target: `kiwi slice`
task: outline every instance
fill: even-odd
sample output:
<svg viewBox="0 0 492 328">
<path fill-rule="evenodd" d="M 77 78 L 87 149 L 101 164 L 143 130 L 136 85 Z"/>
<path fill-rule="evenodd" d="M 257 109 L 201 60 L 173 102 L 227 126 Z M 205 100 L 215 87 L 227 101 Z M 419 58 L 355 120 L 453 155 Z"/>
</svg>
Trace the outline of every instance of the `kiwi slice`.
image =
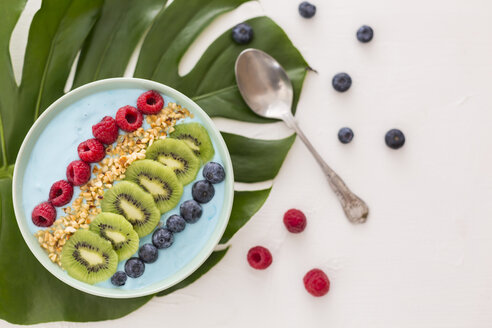
<svg viewBox="0 0 492 328">
<path fill-rule="evenodd" d="M 139 244 L 139 239 L 138 235 L 134 230 L 132 226 L 123 216 L 116 214 L 103 212 L 96 216 L 96 218 L 90 223 L 90 230 L 96 233 L 111 243 L 118 256 L 119 261 L 127 259 L 137 252 Z"/>
<path fill-rule="evenodd" d="M 132 224 L 133 228 L 137 233 L 139 237 L 143 237 L 153 231 L 160 219 L 160 212 L 155 203 L 152 196 L 144 191 L 135 183 L 127 181 L 123 181 L 116 184 L 105 192 L 101 204 L 101 208 L 103 212 L 109 212 L 119 214 Z"/>
<path fill-rule="evenodd" d="M 181 198 L 183 191 L 183 186 L 172 169 L 157 162 L 152 160 L 144 159 L 132 163 L 125 172 L 126 180 L 131 181 L 139 185 L 142 189 L 151 194 L 158 208 L 162 214 L 168 211 L 176 206 Z"/>
<path fill-rule="evenodd" d="M 117 271 L 118 256 L 112 247 L 111 243 L 104 239 L 94 232 L 80 229 L 74 233 L 63 247 L 61 255 L 61 263 L 63 267 L 69 275 L 81 281 L 91 284 L 103 281 L 111 277 Z"/>
<path fill-rule="evenodd" d="M 214 149 L 211 141 L 207 131 L 201 124 L 197 123 L 188 123 L 184 124 L 175 125 L 175 129 L 170 135 L 171 138 L 175 138 L 184 141 L 191 148 L 195 155 L 199 157 L 203 163 L 207 162 L 211 160 L 214 154 Z"/>
<path fill-rule="evenodd" d="M 147 148 L 146 155 L 148 159 L 156 160 L 162 164 L 167 166 L 173 170 L 180 182 L 184 185 L 186 185 L 195 179 L 196 176 L 200 167 L 200 160 L 184 142 L 176 139 L 166 138 L 167 139 L 157 141 Z"/>
</svg>

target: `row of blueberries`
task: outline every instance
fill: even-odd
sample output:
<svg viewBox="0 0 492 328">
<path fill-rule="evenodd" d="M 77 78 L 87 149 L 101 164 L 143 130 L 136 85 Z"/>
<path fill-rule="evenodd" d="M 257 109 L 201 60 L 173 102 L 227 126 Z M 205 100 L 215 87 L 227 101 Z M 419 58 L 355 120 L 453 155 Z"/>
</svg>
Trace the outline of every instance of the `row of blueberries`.
<svg viewBox="0 0 492 328">
<path fill-rule="evenodd" d="M 122 286 L 126 284 L 127 277 L 136 278 L 140 277 L 145 271 L 145 263 L 154 263 L 158 257 L 158 249 L 165 249 L 170 247 L 174 241 L 174 233 L 179 233 L 185 229 L 186 223 L 191 224 L 196 223 L 200 218 L 203 212 L 201 204 L 207 203 L 212 199 L 215 194 L 214 184 L 224 181 L 225 177 L 225 172 L 223 167 L 219 163 L 213 162 L 209 162 L 204 166 L 203 173 L 204 180 L 200 180 L 194 183 L 192 187 L 192 194 L 193 200 L 186 200 L 180 206 L 180 215 L 175 214 L 170 216 L 166 221 L 166 225 L 155 230 L 152 236 L 152 243 L 147 243 L 141 246 L 138 252 L 138 257 L 133 257 L 127 260 L 124 267 L 124 271 L 118 271 L 112 276 L 111 281 L 114 286 Z"/>
</svg>

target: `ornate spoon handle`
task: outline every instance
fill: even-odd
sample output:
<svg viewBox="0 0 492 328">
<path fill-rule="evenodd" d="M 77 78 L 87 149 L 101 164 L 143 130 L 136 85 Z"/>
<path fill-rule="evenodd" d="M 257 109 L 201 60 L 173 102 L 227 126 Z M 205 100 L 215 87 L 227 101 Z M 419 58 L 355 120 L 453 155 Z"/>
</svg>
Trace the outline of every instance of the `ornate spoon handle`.
<svg viewBox="0 0 492 328">
<path fill-rule="evenodd" d="M 304 134 L 293 117 L 288 117 L 283 119 L 289 127 L 293 128 L 315 158 L 316 160 L 323 170 L 332 189 L 336 194 L 349 221 L 353 223 L 363 223 L 366 221 L 369 211 L 368 205 L 350 190 L 336 172 L 331 169 L 316 150 Z"/>
</svg>

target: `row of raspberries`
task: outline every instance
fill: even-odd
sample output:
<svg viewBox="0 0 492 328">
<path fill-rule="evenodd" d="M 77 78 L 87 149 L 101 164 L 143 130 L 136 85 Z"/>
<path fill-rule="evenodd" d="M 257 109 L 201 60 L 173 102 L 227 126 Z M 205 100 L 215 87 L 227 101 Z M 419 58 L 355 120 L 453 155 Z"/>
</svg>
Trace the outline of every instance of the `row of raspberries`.
<svg viewBox="0 0 492 328">
<path fill-rule="evenodd" d="M 54 183 L 50 189 L 48 201 L 43 202 L 35 207 L 32 213 L 32 221 L 37 226 L 44 227 L 48 227 L 52 225 L 56 218 L 56 211 L 54 207 L 60 207 L 69 203 L 73 196 L 73 186 L 80 186 L 85 184 L 90 180 L 91 174 L 91 168 L 90 163 L 95 163 L 101 161 L 105 156 L 105 145 L 109 145 L 113 143 L 117 140 L 119 133 L 119 129 L 128 132 L 134 131 L 141 127 L 143 122 L 143 114 L 149 115 L 158 113 L 164 106 L 164 100 L 160 94 L 156 91 L 151 90 L 140 95 L 137 101 L 137 108 L 130 106 L 121 107 L 116 114 L 116 119 L 106 115 L 99 123 L 92 126 L 92 131 L 94 138 L 85 141 L 79 144 L 77 149 L 80 160 L 72 161 L 68 166 L 66 172 L 67 180 L 61 180 Z"/>
</svg>

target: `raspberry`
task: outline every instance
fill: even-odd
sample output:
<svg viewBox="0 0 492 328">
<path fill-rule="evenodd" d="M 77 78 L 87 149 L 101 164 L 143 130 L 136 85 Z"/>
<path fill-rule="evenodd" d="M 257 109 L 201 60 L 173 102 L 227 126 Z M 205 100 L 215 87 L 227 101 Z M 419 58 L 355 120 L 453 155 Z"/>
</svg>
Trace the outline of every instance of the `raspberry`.
<svg viewBox="0 0 492 328">
<path fill-rule="evenodd" d="M 71 162 L 68 166 L 66 172 L 67 180 L 75 186 L 79 186 L 83 185 L 89 181 L 91 174 L 91 168 L 89 164 L 85 162 L 80 160 L 76 160 Z"/>
<path fill-rule="evenodd" d="M 32 220 L 35 225 L 41 227 L 48 227 L 52 225 L 55 220 L 56 216 L 56 211 L 52 204 L 48 202 L 44 202 L 36 206 L 32 212 Z"/>
<path fill-rule="evenodd" d="M 162 109 L 164 105 L 164 101 L 161 95 L 156 91 L 152 90 L 144 93 L 140 95 L 137 101 L 137 106 L 140 111 L 144 114 L 148 114 L 150 115 L 158 113 Z"/>
<path fill-rule="evenodd" d="M 65 205 L 69 203 L 72 198 L 73 194 L 73 187 L 67 180 L 61 180 L 54 183 L 51 188 L 49 194 L 49 200 L 53 206 L 57 206 L 57 207 Z"/>
<path fill-rule="evenodd" d="M 289 232 L 294 233 L 298 233 L 302 232 L 305 228 L 307 224 L 306 217 L 302 211 L 295 209 L 289 209 L 284 215 L 283 222 Z"/>
<path fill-rule="evenodd" d="M 88 163 L 101 161 L 105 156 L 105 148 L 101 142 L 94 138 L 95 139 L 90 139 L 83 142 L 77 148 L 80 159 Z"/>
<path fill-rule="evenodd" d="M 326 274 L 322 270 L 315 268 L 306 273 L 303 279 L 304 285 L 307 291 L 315 297 L 319 297 L 324 295 L 329 292 L 330 286 L 330 282 Z"/>
<path fill-rule="evenodd" d="M 272 256 L 270 252 L 267 248 L 261 246 L 257 246 L 252 248 L 248 251 L 247 258 L 247 259 L 251 267 L 255 269 L 261 270 L 265 269 L 271 265 L 272 261 Z"/>
<path fill-rule="evenodd" d="M 134 131 L 142 126 L 143 117 L 141 113 L 134 107 L 130 106 L 125 106 L 117 110 L 116 118 L 116 122 L 119 128 L 125 131 L 130 132 Z"/>
<path fill-rule="evenodd" d="M 117 140 L 118 134 L 118 128 L 116 122 L 116 120 L 109 116 L 105 116 L 100 122 L 92 126 L 92 130 L 94 137 L 102 143 L 107 145 L 111 144 Z"/>
</svg>

